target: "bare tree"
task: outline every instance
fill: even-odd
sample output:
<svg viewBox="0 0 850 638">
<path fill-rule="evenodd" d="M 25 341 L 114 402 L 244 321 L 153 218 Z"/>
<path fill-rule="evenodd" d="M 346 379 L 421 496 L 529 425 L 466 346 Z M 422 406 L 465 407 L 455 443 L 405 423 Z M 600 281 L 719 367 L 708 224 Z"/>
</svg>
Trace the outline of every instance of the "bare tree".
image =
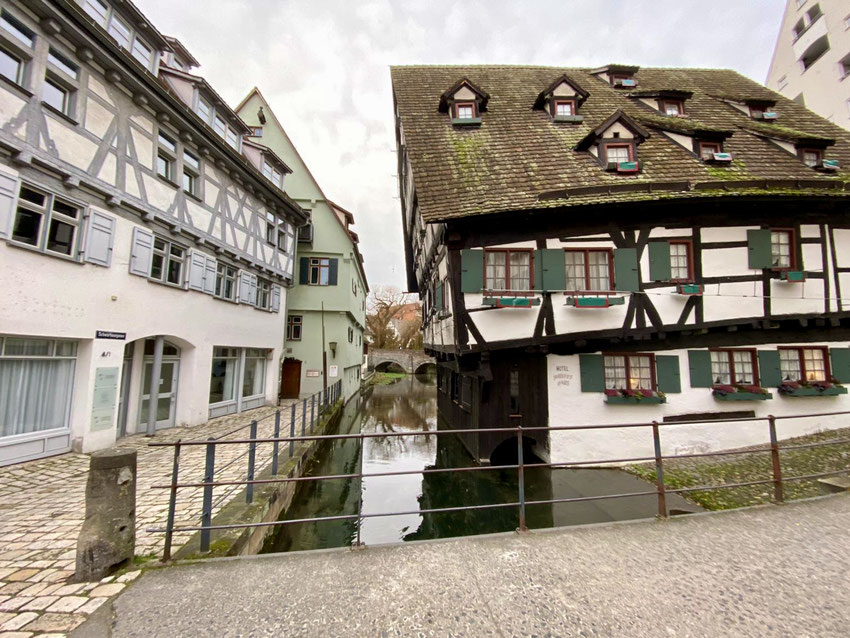
<svg viewBox="0 0 850 638">
<path fill-rule="evenodd" d="M 382 349 L 422 349 L 421 325 L 421 308 L 412 295 L 408 295 L 393 287 L 383 286 L 371 292 L 367 301 L 366 335 L 371 347 Z"/>
</svg>

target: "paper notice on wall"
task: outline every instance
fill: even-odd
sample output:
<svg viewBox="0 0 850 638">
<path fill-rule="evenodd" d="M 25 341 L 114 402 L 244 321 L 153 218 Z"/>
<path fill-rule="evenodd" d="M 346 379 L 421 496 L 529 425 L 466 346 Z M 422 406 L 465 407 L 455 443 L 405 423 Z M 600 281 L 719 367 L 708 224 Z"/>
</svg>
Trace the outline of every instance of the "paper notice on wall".
<svg viewBox="0 0 850 638">
<path fill-rule="evenodd" d="M 307 370 L 306 375 L 308 377 L 319 377 L 320 375 L 320 371 L 318 370 Z"/>
<path fill-rule="evenodd" d="M 334 378 L 338 377 L 338 365 L 333 365 L 329 366 L 329 377 Z"/>
<path fill-rule="evenodd" d="M 95 379 L 92 405 L 91 424 L 91 431 L 97 431 L 112 428 L 117 401 L 119 371 L 118 367 L 97 368 Z"/>
</svg>

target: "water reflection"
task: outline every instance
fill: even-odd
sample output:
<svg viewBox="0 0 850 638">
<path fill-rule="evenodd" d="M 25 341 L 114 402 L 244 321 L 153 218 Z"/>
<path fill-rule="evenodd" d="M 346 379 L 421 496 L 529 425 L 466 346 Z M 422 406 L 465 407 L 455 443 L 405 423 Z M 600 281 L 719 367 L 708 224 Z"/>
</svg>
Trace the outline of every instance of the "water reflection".
<svg viewBox="0 0 850 638">
<path fill-rule="evenodd" d="M 519 526 L 516 506 L 459 512 L 421 514 L 421 510 L 487 503 L 512 503 L 518 500 L 517 471 L 495 470 L 421 474 L 424 468 L 455 468 L 475 465 L 455 435 L 430 435 L 363 439 L 363 473 L 410 471 L 402 476 L 368 477 L 362 481 L 338 479 L 300 484 L 287 520 L 356 513 L 361 493 L 363 513 L 371 514 L 394 511 L 411 512 L 403 515 L 362 519 L 361 540 L 368 545 L 409 540 L 418 540 L 508 531 Z M 338 432 L 434 432 L 438 426 L 436 389 L 432 378 L 407 377 L 389 386 L 377 386 L 363 402 L 353 401 L 346 406 Z M 534 501 L 618 493 L 650 491 L 653 486 L 616 469 L 567 469 L 527 468 L 525 486 L 527 500 Z M 654 495 L 565 504 L 528 505 L 527 526 L 537 528 L 650 517 L 657 511 Z M 353 520 L 284 525 L 267 542 L 263 552 L 315 549 L 350 545 L 356 537 L 357 525 Z M 315 476 L 356 472 L 360 463 L 360 439 L 327 441 L 307 473 Z M 668 507 L 689 510 L 697 509 L 676 495 L 669 495 Z"/>
</svg>

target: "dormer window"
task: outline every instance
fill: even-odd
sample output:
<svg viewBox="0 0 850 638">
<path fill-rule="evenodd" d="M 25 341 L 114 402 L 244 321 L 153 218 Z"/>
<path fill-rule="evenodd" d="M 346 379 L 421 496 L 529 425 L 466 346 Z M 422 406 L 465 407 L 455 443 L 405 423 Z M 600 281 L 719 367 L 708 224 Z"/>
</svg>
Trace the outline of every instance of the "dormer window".
<svg viewBox="0 0 850 638">
<path fill-rule="evenodd" d="M 823 151 L 819 149 L 800 149 L 799 153 L 800 157 L 805 165 L 812 168 L 816 168 L 822 165 L 823 159 Z"/>
<path fill-rule="evenodd" d="M 699 142 L 699 157 L 704 161 L 713 161 L 715 153 L 722 153 L 722 148 L 721 144 L 713 142 Z"/>
<path fill-rule="evenodd" d="M 649 133 L 634 120 L 621 110 L 617 110 L 609 117 L 582 139 L 574 149 L 578 151 L 587 151 L 596 158 L 600 165 L 606 170 L 626 174 L 638 173 L 640 168 L 637 158 L 637 146 L 649 137 Z"/>
<path fill-rule="evenodd" d="M 668 116 L 672 116 L 676 117 L 684 114 L 684 103 L 680 100 L 663 100 L 661 103 L 661 110 Z"/>
<path fill-rule="evenodd" d="M 455 105 L 455 116 L 457 119 L 470 120 L 476 117 L 476 106 L 474 102 L 460 102 Z"/>
<path fill-rule="evenodd" d="M 449 114 L 452 124 L 456 126 L 476 126 L 482 124 L 481 113 L 485 111 L 489 96 L 466 79 L 462 79 L 440 96 L 439 111 Z"/>
<path fill-rule="evenodd" d="M 632 76 L 623 74 L 613 74 L 610 76 L 611 80 L 611 85 L 618 88 L 633 88 L 637 86 L 637 82 Z"/>
<path fill-rule="evenodd" d="M 618 164 L 622 162 L 629 162 L 633 161 L 633 152 L 631 144 L 609 144 L 604 146 L 605 154 L 605 162 L 608 164 Z"/>
<path fill-rule="evenodd" d="M 555 100 L 554 103 L 555 110 L 554 115 L 563 117 L 575 115 L 575 100 Z"/>
</svg>

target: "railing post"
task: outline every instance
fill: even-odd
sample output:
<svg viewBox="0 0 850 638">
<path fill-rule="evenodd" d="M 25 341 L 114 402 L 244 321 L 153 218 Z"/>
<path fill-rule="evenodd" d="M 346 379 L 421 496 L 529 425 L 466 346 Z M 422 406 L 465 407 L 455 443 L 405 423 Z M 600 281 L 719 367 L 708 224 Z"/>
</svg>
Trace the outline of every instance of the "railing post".
<svg viewBox="0 0 850 638">
<path fill-rule="evenodd" d="M 662 458 L 660 438 L 658 422 L 653 420 L 652 425 L 656 473 L 656 478 L 658 501 L 658 516 L 661 518 L 667 518 L 666 496 L 663 471 L 663 462 Z"/>
<path fill-rule="evenodd" d="M 306 397 L 302 404 L 301 432 L 302 436 L 306 436 Z"/>
<path fill-rule="evenodd" d="M 315 418 L 315 394 L 311 395 L 310 418 L 310 430 L 311 434 L 313 433 Z"/>
<path fill-rule="evenodd" d="M 289 452 L 289 456 L 292 457 L 294 453 L 294 441 L 290 439 L 295 436 L 296 405 L 294 402 L 291 407 L 290 432 Z"/>
<path fill-rule="evenodd" d="M 529 531 L 526 524 L 524 476 L 523 442 L 522 429 L 522 424 L 519 420 L 516 431 L 517 435 L 518 473 L 519 507 L 519 526 L 517 531 L 521 533 Z"/>
<path fill-rule="evenodd" d="M 364 438 L 362 429 L 359 435 L 359 442 L 360 446 L 359 453 L 359 458 L 358 477 L 359 481 L 358 506 L 357 512 L 358 516 L 356 527 L 356 540 L 353 546 L 355 548 L 359 548 L 363 547 L 361 540 L 362 513 L 363 493 L 363 475 L 364 471 L 363 467 L 364 451 Z"/>
<path fill-rule="evenodd" d="M 181 442 L 179 439 L 174 446 L 174 453 L 171 484 L 170 491 L 168 515 L 167 519 L 162 562 L 166 562 L 170 560 L 176 504 L 178 476 L 179 472 L 179 462 L 181 446 Z"/>
<path fill-rule="evenodd" d="M 772 415 L 768 415 L 772 464 L 772 470 L 774 486 L 774 499 L 776 503 L 784 503 L 784 495 L 782 479 L 782 475 L 777 437 L 775 423 L 775 417 Z"/>
<path fill-rule="evenodd" d="M 203 492 L 202 512 L 200 546 L 200 552 L 208 552 L 210 548 L 210 542 L 211 530 L 208 528 L 211 524 L 213 490 L 212 483 L 214 479 L 215 453 L 215 440 L 212 436 L 207 439 L 204 480 L 205 484 Z"/>
<path fill-rule="evenodd" d="M 250 505 L 253 501 L 254 486 L 252 482 L 255 475 L 255 466 L 257 430 L 257 421 L 253 420 L 250 425 L 250 438 L 248 454 L 248 463 L 246 493 L 246 503 Z"/>
<path fill-rule="evenodd" d="M 277 440 L 280 436 L 280 423 L 281 419 L 280 410 L 278 409 L 275 413 L 274 431 L 273 436 L 275 440 L 273 444 L 272 471 L 272 476 L 276 476 L 278 472 L 279 440 Z"/>
</svg>

